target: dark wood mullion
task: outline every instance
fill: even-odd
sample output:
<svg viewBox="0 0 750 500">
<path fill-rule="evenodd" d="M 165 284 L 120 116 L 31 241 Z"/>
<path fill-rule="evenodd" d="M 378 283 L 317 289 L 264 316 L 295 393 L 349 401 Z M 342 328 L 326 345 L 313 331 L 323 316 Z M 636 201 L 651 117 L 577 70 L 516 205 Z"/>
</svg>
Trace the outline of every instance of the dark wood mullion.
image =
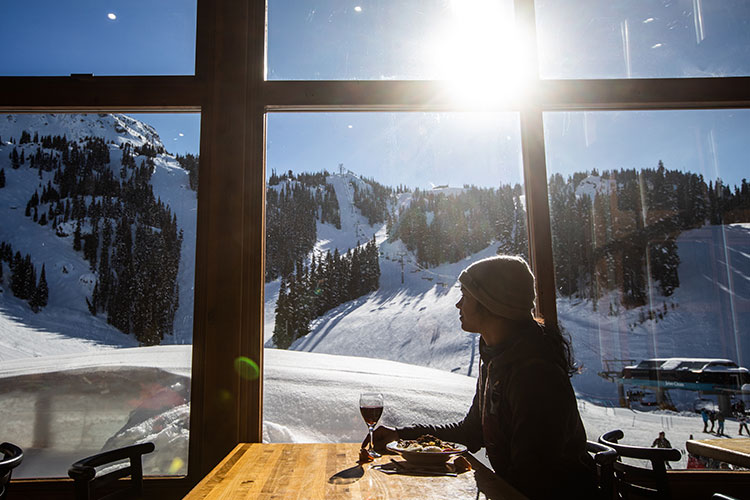
<svg viewBox="0 0 750 500">
<path fill-rule="evenodd" d="M 262 438 L 263 320 L 264 303 L 265 229 L 265 110 L 261 92 L 265 69 L 265 2 L 250 2 L 249 27 L 246 89 L 247 97 L 245 109 L 246 123 L 245 138 L 247 154 L 244 164 L 244 218 L 243 227 L 244 249 L 242 275 L 242 296 L 243 308 L 240 352 L 257 364 L 260 371 L 258 378 L 241 380 L 240 393 L 240 442 L 260 442 Z"/>
<path fill-rule="evenodd" d="M 210 83 L 203 107 L 199 200 L 197 273 L 204 281 L 200 290 L 196 290 L 196 331 L 202 344 L 194 346 L 194 359 L 204 365 L 192 405 L 201 405 L 200 420 L 191 424 L 191 446 L 198 446 L 199 456 L 190 463 L 198 469 L 190 471 L 191 477 L 202 478 L 240 441 L 240 378 L 233 365 L 241 352 L 243 306 L 243 269 L 245 256 L 244 177 L 247 157 L 246 136 L 248 4 L 254 2 L 235 2 L 228 0 L 211 2 L 211 12 L 201 19 L 209 25 L 204 29 L 211 34 L 211 50 L 199 51 L 198 73 Z"/>
<path fill-rule="evenodd" d="M 259 97 L 266 109 L 282 111 L 406 111 L 413 110 L 454 111 L 478 109 L 485 110 L 519 110 L 527 103 L 545 110 L 612 110 L 689 109 L 750 107 L 750 77 L 722 78 L 583 80 L 542 80 L 528 85 L 524 97 L 491 105 L 459 106 L 446 87 L 438 81 L 262 81 Z M 196 76 L 93 77 L 0 77 L 0 109 L 11 112 L 70 111 L 179 111 L 194 112 L 199 110 L 208 80 L 200 75 Z"/>
<path fill-rule="evenodd" d="M 215 33 L 214 26 L 216 15 L 213 2 L 199 1 L 197 5 L 196 60 L 196 79 L 201 82 L 207 82 L 203 85 L 200 103 L 210 105 L 202 107 L 201 114 L 200 151 L 201 157 L 199 168 L 200 185 L 197 193 L 198 203 L 196 238 L 192 363 L 191 366 L 191 394 L 188 463 L 188 480 L 191 486 L 200 481 L 204 467 L 202 460 L 205 438 L 205 427 L 202 423 L 206 413 L 210 414 L 214 410 L 205 408 L 207 372 L 211 368 L 207 366 L 206 345 L 209 340 L 207 334 L 207 316 L 208 306 L 207 287 L 210 277 L 207 272 L 207 263 L 214 257 L 211 253 L 207 231 L 211 224 L 206 208 L 211 201 L 213 191 L 210 187 L 213 180 L 209 167 L 212 156 L 211 152 L 212 146 L 207 127 L 215 120 L 208 117 L 214 108 L 211 99 L 214 91 L 213 80 L 213 54 L 215 50 Z"/>
<path fill-rule="evenodd" d="M 556 292 L 554 270 L 546 173 L 543 119 L 541 110 L 533 109 L 521 112 L 521 132 L 527 215 L 530 259 L 532 268 L 536 277 L 537 293 L 536 312 L 552 325 L 557 325 Z"/>
<path fill-rule="evenodd" d="M 193 76 L 144 76 L 142 77 L 0 77 L 0 109 L 9 112 L 105 112 L 122 111 L 139 112 L 143 111 L 192 112 L 200 111 L 201 102 L 204 95 L 204 84 L 201 79 Z"/>
<path fill-rule="evenodd" d="M 535 307 L 536 315 L 543 317 L 547 325 L 558 325 L 556 302 L 556 292 L 548 198 L 543 120 L 542 109 L 532 100 L 520 113 L 521 142 L 523 167 L 530 263 L 535 275 L 537 296 Z M 533 56 L 530 61 L 529 74 L 525 76 L 532 82 L 531 91 L 526 97 L 533 96 L 539 82 L 539 69 L 538 65 L 535 9 L 534 0 L 515 0 L 514 5 L 517 26 L 520 32 L 525 34 L 523 45 Z"/>
<path fill-rule="evenodd" d="M 532 97 L 534 106 L 546 110 L 607 110 L 704 109 L 721 108 L 750 107 L 750 77 L 736 77 L 734 78 L 689 78 L 655 79 L 589 80 L 540 80 Z"/>
<path fill-rule="evenodd" d="M 485 111 L 519 110 L 530 105 L 541 110 L 608 110 L 692 109 L 750 107 L 750 76 L 735 78 L 596 80 L 542 80 L 529 84 L 523 97 L 490 105 L 460 106 L 444 85 L 436 81 L 267 81 L 262 83 L 262 98 L 267 109 L 273 111 L 462 111 L 477 109 Z"/>
</svg>

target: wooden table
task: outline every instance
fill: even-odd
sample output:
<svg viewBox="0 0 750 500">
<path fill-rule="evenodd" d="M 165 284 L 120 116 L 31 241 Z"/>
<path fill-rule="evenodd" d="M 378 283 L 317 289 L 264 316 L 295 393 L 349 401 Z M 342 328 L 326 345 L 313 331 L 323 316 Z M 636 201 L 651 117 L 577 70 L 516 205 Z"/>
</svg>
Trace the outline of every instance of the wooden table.
<svg viewBox="0 0 750 500">
<path fill-rule="evenodd" d="M 719 439 L 687 440 L 686 445 L 687 451 L 691 453 L 702 457 L 709 458 L 750 469 L 750 438 L 730 438 L 728 439 Z"/>
<path fill-rule="evenodd" d="M 198 484 L 184 499 L 190 500 L 231 499 L 342 499 L 347 500 L 374 499 L 435 499 L 520 499 L 524 497 L 471 456 L 467 456 L 474 468 L 455 477 L 437 476 L 416 476 L 384 473 L 370 466 L 389 462 L 395 455 L 386 455 L 370 464 L 358 465 L 360 445 L 355 443 L 339 444 L 275 444 L 241 443 Z"/>
</svg>

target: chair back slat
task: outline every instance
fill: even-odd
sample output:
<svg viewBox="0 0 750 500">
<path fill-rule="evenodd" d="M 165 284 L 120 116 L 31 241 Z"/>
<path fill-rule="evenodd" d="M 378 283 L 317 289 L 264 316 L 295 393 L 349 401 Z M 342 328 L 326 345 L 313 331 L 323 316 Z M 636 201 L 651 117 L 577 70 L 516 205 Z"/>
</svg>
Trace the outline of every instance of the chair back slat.
<svg viewBox="0 0 750 500">
<path fill-rule="evenodd" d="M 587 441 L 586 449 L 593 457 L 596 468 L 597 487 L 598 497 L 602 500 L 611 500 L 613 495 L 614 487 L 614 464 L 617 459 L 617 452 L 613 448 L 594 441 Z"/>
<path fill-rule="evenodd" d="M 117 481 L 124 478 L 130 477 L 132 473 L 132 468 L 129 466 L 118 469 L 96 477 L 92 482 L 96 488 L 102 487 Z"/>
</svg>

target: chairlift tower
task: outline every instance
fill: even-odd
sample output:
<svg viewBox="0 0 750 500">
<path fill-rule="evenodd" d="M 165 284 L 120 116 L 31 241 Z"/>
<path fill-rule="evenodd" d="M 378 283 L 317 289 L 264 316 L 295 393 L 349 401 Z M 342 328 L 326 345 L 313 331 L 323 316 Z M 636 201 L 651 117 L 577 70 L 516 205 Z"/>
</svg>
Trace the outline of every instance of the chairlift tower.
<svg viewBox="0 0 750 500">
<path fill-rule="evenodd" d="M 622 380 L 622 370 L 624 366 L 630 365 L 634 364 L 636 360 L 632 359 L 604 359 L 602 362 L 605 369 L 597 374 L 605 379 L 615 383 L 617 387 L 618 399 L 620 407 L 626 408 L 630 406 L 626 397 Z"/>
<path fill-rule="evenodd" d="M 404 278 L 405 280 L 404 271 L 404 265 L 405 267 L 404 260 L 404 256 L 408 255 L 407 254 L 406 252 L 400 252 L 396 254 L 399 256 L 399 260 L 401 267 L 401 284 L 404 284 Z"/>
</svg>

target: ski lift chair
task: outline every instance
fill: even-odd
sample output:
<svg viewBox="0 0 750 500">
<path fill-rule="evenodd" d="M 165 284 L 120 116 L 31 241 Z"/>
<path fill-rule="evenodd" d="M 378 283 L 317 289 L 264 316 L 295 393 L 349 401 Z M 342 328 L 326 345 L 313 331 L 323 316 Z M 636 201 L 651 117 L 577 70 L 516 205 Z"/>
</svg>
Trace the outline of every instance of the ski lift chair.
<svg viewBox="0 0 750 500">
<path fill-rule="evenodd" d="M 68 471 L 68 475 L 74 480 L 76 500 L 90 500 L 99 499 L 103 500 L 136 499 L 143 495 L 142 455 L 153 452 L 155 448 L 154 443 L 146 442 L 104 452 L 85 458 L 73 464 Z M 128 466 L 105 472 L 97 477 L 96 467 L 114 464 L 124 460 L 129 460 Z M 119 482 L 118 480 L 130 476 L 130 481 Z M 104 492 L 97 491 L 109 485 Z M 116 488 L 113 492 L 112 485 Z"/>
<path fill-rule="evenodd" d="M 614 470 L 613 465 L 617 458 L 617 451 L 609 446 L 593 441 L 587 441 L 586 449 L 593 457 L 595 463 L 596 469 L 598 498 L 601 500 L 610 500 L 613 498 L 614 478 Z"/>
<path fill-rule="evenodd" d="M 4 456 L 0 462 L 0 500 L 5 500 L 12 473 L 12 470 L 22 462 L 23 458 L 23 453 L 22 449 L 15 445 L 7 442 L 0 444 L 0 455 Z"/>
<path fill-rule="evenodd" d="M 670 499 L 671 495 L 666 472 L 666 463 L 670 461 L 677 461 L 681 459 L 681 454 L 679 450 L 672 448 L 650 448 L 618 444 L 618 441 L 624 437 L 624 433 L 619 429 L 605 433 L 599 437 L 599 443 L 606 445 L 616 450 L 619 459 L 613 463 L 614 475 L 614 487 L 616 498 L 627 499 L 652 498 L 661 499 Z M 623 457 L 651 461 L 652 469 L 628 464 L 621 461 Z"/>
</svg>

